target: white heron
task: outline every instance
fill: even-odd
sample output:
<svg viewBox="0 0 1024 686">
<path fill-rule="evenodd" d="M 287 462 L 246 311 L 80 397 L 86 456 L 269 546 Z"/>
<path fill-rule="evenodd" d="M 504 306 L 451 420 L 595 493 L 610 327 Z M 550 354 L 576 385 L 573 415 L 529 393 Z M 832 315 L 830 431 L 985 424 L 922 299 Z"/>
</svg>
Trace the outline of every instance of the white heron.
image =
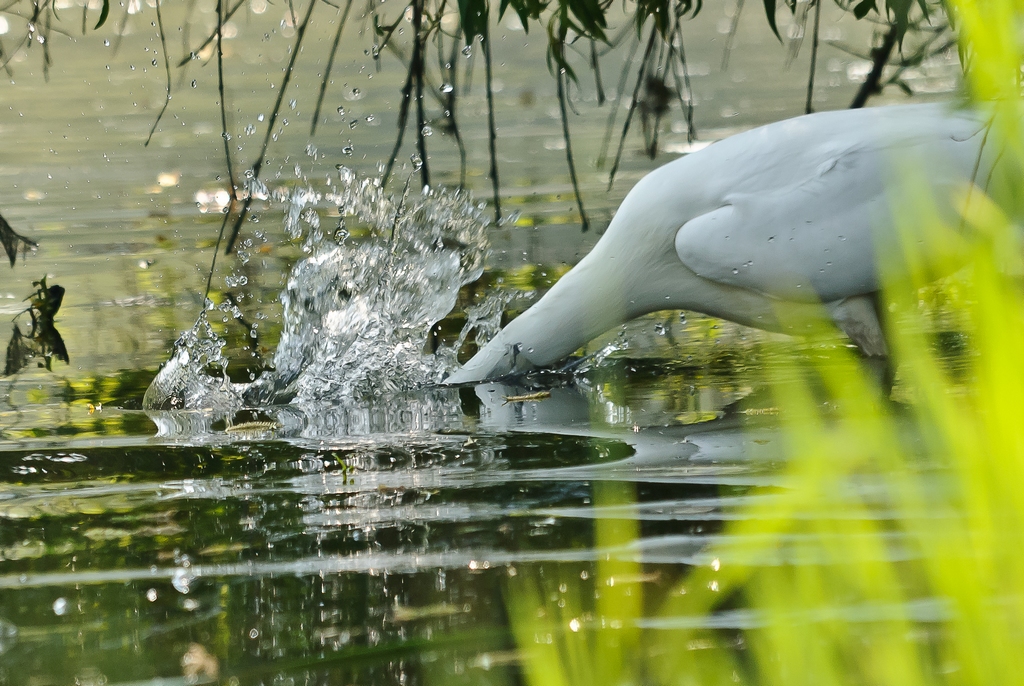
<svg viewBox="0 0 1024 686">
<path fill-rule="evenodd" d="M 955 189 L 987 172 L 986 118 L 975 112 L 937 103 L 815 113 L 743 132 L 673 161 L 648 174 L 630 191 L 594 249 L 546 293 L 544 297 L 504 328 L 465 365 L 446 380 L 452 384 L 486 380 L 557 363 L 606 330 L 641 315 L 666 308 L 695 311 L 769 331 L 792 331 L 786 323 L 829 316 L 867 356 L 886 357 L 887 347 L 876 306 L 879 283 L 878 255 L 899 248 L 893 193 L 901 174 L 911 168 L 947 207 Z"/>
</svg>

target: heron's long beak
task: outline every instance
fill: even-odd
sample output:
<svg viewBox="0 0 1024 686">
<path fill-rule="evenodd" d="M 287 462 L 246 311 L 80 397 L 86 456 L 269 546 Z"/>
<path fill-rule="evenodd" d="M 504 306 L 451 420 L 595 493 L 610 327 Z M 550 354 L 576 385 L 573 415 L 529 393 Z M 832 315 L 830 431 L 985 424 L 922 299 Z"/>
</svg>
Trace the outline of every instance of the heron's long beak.
<svg viewBox="0 0 1024 686">
<path fill-rule="evenodd" d="M 497 379 L 514 373 L 551 365 L 565 358 L 593 338 L 629 318 L 629 307 L 623 300 L 624 286 L 609 265 L 595 250 L 558 281 L 544 297 L 502 330 L 463 367 L 446 379 L 445 384 L 458 384 Z"/>
</svg>

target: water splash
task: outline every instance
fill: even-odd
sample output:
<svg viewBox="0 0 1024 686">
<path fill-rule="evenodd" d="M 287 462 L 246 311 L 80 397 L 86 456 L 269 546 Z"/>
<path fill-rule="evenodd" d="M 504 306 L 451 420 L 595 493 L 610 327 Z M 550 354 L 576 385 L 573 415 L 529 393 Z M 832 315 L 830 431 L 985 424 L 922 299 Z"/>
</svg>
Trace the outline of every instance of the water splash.
<svg viewBox="0 0 1024 686">
<path fill-rule="evenodd" d="M 482 275 L 488 221 L 465 192 L 429 189 L 396 197 L 384 191 L 379 179 L 359 179 L 348 169 L 340 169 L 340 183 L 335 192 L 322 194 L 308 187 L 270 193 L 271 199 L 284 205 L 286 233 L 293 238 L 304 237 L 303 251 L 308 255 L 293 267 L 282 295 L 283 328 L 271 371 L 250 384 L 233 384 L 227 379 L 223 343 L 208 325 L 205 311 L 196 325 L 179 339 L 173 355 L 146 392 L 143 405 L 148 409 L 223 409 L 284 403 L 336 403 L 409 391 L 438 383 L 455 367 L 455 352 L 472 328 L 479 338 L 495 326 L 496 315 L 489 309 L 470 315 L 470 323 L 458 344 L 435 355 L 426 351 L 431 328 L 454 308 L 460 288 Z M 321 211 L 333 204 L 341 218 L 335 231 L 326 232 L 321 224 Z M 350 238 L 348 225 L 370 230 L 365 238 Z"/>
</svg>

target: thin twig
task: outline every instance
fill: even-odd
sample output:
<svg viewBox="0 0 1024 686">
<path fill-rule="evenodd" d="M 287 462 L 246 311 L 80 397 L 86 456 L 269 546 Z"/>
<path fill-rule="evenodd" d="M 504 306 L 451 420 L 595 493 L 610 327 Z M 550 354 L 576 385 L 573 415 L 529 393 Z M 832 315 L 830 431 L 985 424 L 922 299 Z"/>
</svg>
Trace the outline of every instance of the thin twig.
<svg viewBox="0 0 1024 686">
<path fill-rule="evenodd" d="M 165 99 L 162 107 L 157 117 L 152 126 L 148 136 L 143 147 L 148 147 L 151 140 L 160 121 L 168 108 L 171 97 L 171 88 L 172 80 L 170 68 L 170 61 L 167 48 L 162 20 L 161 7 L 160 0 L 155 0 L 158 30 L 160 39 L 164 65 L 166 74 L 166 86 Z"/>
<path fill-rule="evenodd" d="M 490 177 L 492 181 L 493 197 L 495 209 L 495 223 L 500 222 L 501 214 L 499 190 L 500 186 L 497 163 L 495 111 L 492 84 L 492 62 L 490 41 L 489 34 L 483 37 L 483 42 L 485 62 L 486 84 L 486 92 L 488 107 L 489 144 L 490 160 Z"/>
<path fill-rule="evenodd" d="M 430 185 L 428 158 L 426 147 L 426 136 L 425 132 L 426 122 L 423 103 L 423 76 L 425 67 L 423 58 L 424 46 L 424 40 L 421 34 L 422 18 L 424 0 L 413 0 L 413 15 L 412 20 L 413 28 L 414 50 L 412 58 L 412 62 L 415 67 L 416 110 L 417 120 L 417 144 L 420 161 L 420 169 L 422 184 L 425 188 Z"/>
<path fill-rule="evenodd" d="M 679 83 L 679 76 L 673 61 L 672 65 L 673 73 L 681 106 L 685 113 L 687 125 L 687 143 L 693 143 L 697 136 L 693 119 L 694 115 L 694 100 L 692 87 L 689 74 L 681 25 L 677 17 L 675 28 L 675 34 L 678 39 L 679 45 L 678 51 L 680 64 L 682 71 L 682 85 L 685 89 L 686 95 L 685 104 L 682 99 L 682 90 Z"/>
<path fill-rule="evenodd" d="M 592 37 L 589 42 L 590 44 L 590 61 L 592 70 L 594 74 L 598 100 L 598 105 L 601 106 L 605 103 L 606 98 L 600 71 L 600 66 L 596 46 L 596 42 Z"/>
<path fill-rule="evenodd" d="M 296 39 L 291 57 L 287 66 L 278 92 L 278 96 L 270 116 L 267 129 L 259 157 L 252 168 L 252 181 L 258 180 L 279 112 L 298 56 L 301 51 L 302 42 L 314 8 L 317 4 L 317 0 L 310 0 L 306 15 L 297 30 Z M 225 254 L 230 254 L 239 233 L 242 224 L 246 218 L 252 202 L 253 194 L 247 193 L 242 208 L 232 228 L 231 234 L 225 249 Z"/>
<path fill-rule="evenodd" d="M 638 74 L 630 105 L 620 138 L 615 158 L 609 176 L 608 191 L 612 188 L 621 157 L 633 114 L 637 106 L 639 93 L 644 81 L 644 77 L 649 59 L 654 46 L 657 33 L 657 25 L 653 24 Z"/>
<path fill-rule="evenodd" d="M 346 23 L 353 0 L 348 0 L 347 4 L 336 31 L 330 54 L 321 83 L 317 102 L 311 123 L 310 136 L 314 136 L 318 123 L 319 116 L 323 102 L 342 33 Z"/>
<path fill-rule="evenodd" d="M 813 112 L 812 100 L 816 66 L 817 55 L 819 43 L 819 35 L 821 8 L 821 0 L 813 0 L 815 3 L 815 9 L 814 32 L 812 38 L 812 45 L 810 67 L 808 79 L 807 94 L 805 113 L 809 114 Z"/>
<path fill-rule="evenodd" d="M 744 5 L 744 0 L 737 0 L 735 12 L 731 17 L 729 30 L 726 37 L 726 43 L 723 50 L 723 55 L 720 69 L 724 72 L 728 69 L 730 58 L 738 28 L 740 18 Z"/>
<path fill-rule="evenodd" d="M 872 50 L 873 63 L 871 71 L 852 101 L 850 108 L 854 109 L 863 107 L 869 97 L 879 91 L 879 85 L 883 70 L 891 55 L 896 43 L 897 33 L 897 28 L 895 24 L 891 24 L 884 38 L 881 46 Z"/>
<path fill-rule="evenodd" d="M 131 3 L 130 1 L 124 4 L 125 9 L 122 14 L 116 34 L 113 47 L 113 55 L 117 56 L 124 35 L 128 20 Z"/>
<path fill-rule="evenodd" d="M 605 132 L 600 150 L 597 159 L 597 167 L 601 168 L 605 165 L 610 140 L 618 110 L 627 84 L 631 66 L 637 50 L 640 45 L 638 40 L 631 43 L 629 54 L 623 64 L 616 92 L 615 104 L 611 108 L 607 121 Z"/>
<path fill-rule="evenodd" d="M 448 88 L 442 106 L 446 117 L 450 124 L 450 132 L 454 136 L 460 155 L 460 188 L 465 188 L 467 163 L 466 150 L 456 119 L 457 85 L 457 59 L 459 48 L 459 41 L 456 37 L 452 42 L 451 51 L 447 66 L 442 65 L 443 72 L 447 74 L 448 79 L 447 84 Z M 443 33 L 438 31 L 438 59 L 443 60 Z"/>
<path fill-rule="evenodd" d="M 218 38 L 216 32 L 206 38 L 202 44 L 197 48 L 193 50 L 177 64 L 178 68 L 184 66 L 188 63 L 204 50 L 212 42 Z M 224 16 L 223 23 L 226 23 L 242 6 L 246 4 L 249 0 L 239 0 Z"/>
<path fill-rule="evenodd" d="M 224 18 L 223 11 L 223 0 L 218 0 L 216 9 L 217 13 L 216 38 L 216 52 L 218 72 L 218 84 L 220 103 L 220 111 L 222 126 L 222 134 L 231 198 L 228 208 L 225 208 L 224 214 L 213 253 L 204 296 L 204 311 L 211 287 L 213 276 L 220 247 L 230 215 L 230 208 L 237 205 L 237 190 L 229 141 L 229 134 L 227 128 L 226 102 L 225 98 L 223 68 L 222 34 Z"/>
<path fill-rule="evenodd" d="M 398 118 L 398 131 L 394 147 L 382 174 L 382 185 L 386 185 L 389 179 L 398 154 L 402 145 L 407 124 L 413 84 L 414 78 L 414 60 L 410 60 L 406 80 L 401 91 L 402 98 Z"/>
<path fill-rule="evenodd" d="M 581 219 L 582 231 L 586 232 L 589 228 L 589 221 L 583 203 L 576 172 L 572 150 L 566 103 L 566 94 L 564 84 L 566 76 L 563 69 L 559 69 L 556 75 L 557 92 L 560 108 L 564 142 L 566 146 L 566 158 L 574 193 Z"/>
</svg>

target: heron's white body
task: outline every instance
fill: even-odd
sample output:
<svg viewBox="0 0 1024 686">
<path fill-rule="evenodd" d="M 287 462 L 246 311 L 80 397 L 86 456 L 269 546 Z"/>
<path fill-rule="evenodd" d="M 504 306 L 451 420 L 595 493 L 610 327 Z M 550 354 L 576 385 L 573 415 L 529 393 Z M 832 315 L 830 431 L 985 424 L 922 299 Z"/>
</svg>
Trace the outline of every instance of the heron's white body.
<svg viewBox="0 0 1024 686">
<path fill-rule="evenodd" d="M 885 342 L 871 301 L 879 288 L 878 256 L 899 247 L 891 202 L 901 174 L 912 170 L 938 198 L 947 198 L 976 174 L 985 137 L 985 120 L 976 113 L 934 104 L 825 112 L 779 122 L 733 136 L 651 172 L 630 191 L 597 246 L 538 302 L 510 324 L 448 381 L 454 383 L 477 381 L 555 363 L 612 326 L 660 308 L 693 310 L 766 330 L 787 330 L 786 322 L 819 315 L 823 302 L 833 318 L 868 355 L 885 355 Z"/>
</svg>

